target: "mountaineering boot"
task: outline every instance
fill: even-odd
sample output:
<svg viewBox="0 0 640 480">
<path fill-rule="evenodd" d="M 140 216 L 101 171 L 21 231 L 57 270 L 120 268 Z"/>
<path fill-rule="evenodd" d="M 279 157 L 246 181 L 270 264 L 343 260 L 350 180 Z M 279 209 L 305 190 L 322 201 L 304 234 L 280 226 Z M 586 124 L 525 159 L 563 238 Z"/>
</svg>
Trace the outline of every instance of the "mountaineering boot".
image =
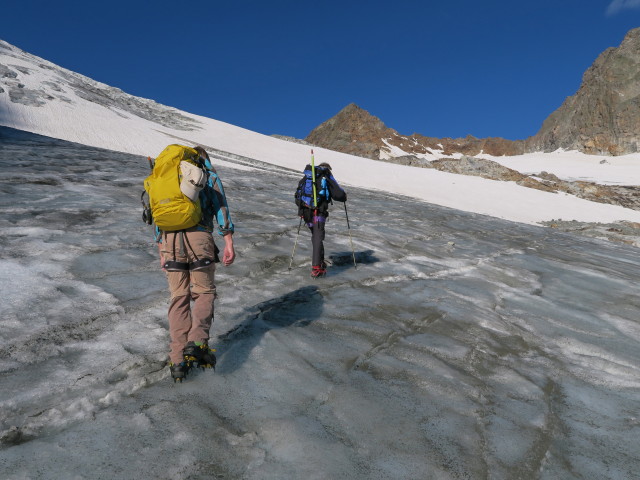
<svg viewBox="0 0 640 480">
<path fill-rule="evenodd" d="M 319 266 L 312 266 L 311 277 L 316 278 L 322 277 L 326 275 L 326 263 L 325 265 L 323 261 L 323 264 Z"/>
<path fill-rule="evenodd" d="M 186 377 L 189 371 L 189 365 L 185 362 L 181 362 L 180 364 L 176 364 L 170 363 L 170 369 L 171 375 L 175 383 L 176 382 L 182 382 Z"/>
<path fill-rule="evenodd" d="M 203 369 L 206 368 L 213 368 L 215 371 L 216 360 L 215 353 L 214 355 L 215 350 L 209 348 L 207 342 L 199 342 L 197 343 L 192 341 L 187 343 L 186 347 L 184 348 L 183 353 L 186 362 L 190 365 L 195 362 Z"/>
</svg>

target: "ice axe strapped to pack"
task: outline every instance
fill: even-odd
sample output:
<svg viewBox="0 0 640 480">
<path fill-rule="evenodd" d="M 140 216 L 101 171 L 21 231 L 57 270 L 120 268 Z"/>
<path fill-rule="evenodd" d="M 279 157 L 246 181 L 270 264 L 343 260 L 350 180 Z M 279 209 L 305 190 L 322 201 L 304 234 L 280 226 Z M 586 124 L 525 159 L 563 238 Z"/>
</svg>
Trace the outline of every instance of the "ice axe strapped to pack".
<svg viewBox="0 0 640 480">
<path fill-rule="evenodd" d="M 142 218 L 143 222 L 147 224 L 148 225 L 152 225 L 153 221 L 153 217 L 151 211 L 150 205 L 144 201 L 144 195 L 147 193 L 146 190 L 143 190 L 140 197 L 143 208 Z"/>
<path fill-rule="evenodd" d="M 170 272 L 183 271 L 197 271 L 208 267 L 213 263 L 219 262 L 219 250 L 217 246 L 214 247 L 214 258 L 199 258 L 192 247 L 184 230 L 177 232 L 168 232 L 170 233 L 174 233 L 172 244 L 173 259 L 165 261 L 162 266 L 163 269 Z M 183 242 L 191 251 L 195 259 L 195 262 L 181 262 L 176 260 L 176 239 L 179 234 L 181 238 L 181 243 Z M 167 234 L 165 231 L 165 242 L 167 239 Z"/>
</svg>

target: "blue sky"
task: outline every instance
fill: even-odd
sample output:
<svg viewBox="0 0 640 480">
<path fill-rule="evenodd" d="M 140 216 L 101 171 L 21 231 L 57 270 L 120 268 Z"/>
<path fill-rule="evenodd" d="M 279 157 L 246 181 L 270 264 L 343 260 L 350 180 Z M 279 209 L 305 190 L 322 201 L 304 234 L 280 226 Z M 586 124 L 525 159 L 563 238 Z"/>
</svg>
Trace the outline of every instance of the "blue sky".
<svg viewBox="0 0 640 480">
<path fill-rule="evenodd" d="M 628 30 L 640 26 L 640 0 L 473 0 L 319 1 L 293 0 L 125 1 L 21 1 L 3 6 L 1 38 L 26 51 L 135 95 L 266 134 L 277 133 L 301 138 L 352 101 L 380 118 L 386 125 L 408 135 L 415 132 L 433 137 L 494 136 L 520 140 L 536 133 L 546 117 L 579 88 L 583 73 L 603 50 L 620 44 Z"/>
</svg>

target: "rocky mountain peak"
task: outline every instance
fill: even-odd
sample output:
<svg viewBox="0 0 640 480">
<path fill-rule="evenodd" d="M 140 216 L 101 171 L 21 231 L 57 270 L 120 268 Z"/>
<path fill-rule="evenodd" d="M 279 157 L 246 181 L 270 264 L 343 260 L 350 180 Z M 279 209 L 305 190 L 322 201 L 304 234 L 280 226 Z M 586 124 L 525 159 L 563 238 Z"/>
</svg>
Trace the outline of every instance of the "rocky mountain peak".
<svg viewBox="0 0 640 480">
<path fill-rule="evenodd" d="M 628 32 L 620 46 L 616 48 L 609 48 L 599 55 L 591 67 L 584 73 L 582 83 L 577 93 L 567 98 L 563 104 L 545 120 L 540 131 L 530 139 L 529 150 L 551 151 L 561 148 L 581 151 L 592 154 L 609 154 L 616 155 L 637 152 L 640 148 L 640 27 Z"/>
<path fill-rule="evenodd" d="M 345 107 L 337 114 L 314 129 L 305 139 L 309 143 L 342 152 L 372 158 L 379 158 L 380 148 L 382 144 L 381 139 L 398 133 L 385 126 L 381 120 L 355 104 L 351 103 Z"/>
<path fill-rule="evenodd" d="M 380 119 L 351 102 L 337 114 L 317 127 L 306 137 L 305 141 L 324 148 L 369 158 L 385 160 L 397 156 L 426 154 L 438 156 L 447 156 L 456 153 L 467 155 L 476 155 L 483 152 L 495 155 L 512 155 L 524 152 L 524 143 L 497 138 L 479 139 L 470 135 L 460 139 L 428 137 L 415 133 L 409 136 L 401 135 L 395 130 L 386 126 Z"/>
</svg>

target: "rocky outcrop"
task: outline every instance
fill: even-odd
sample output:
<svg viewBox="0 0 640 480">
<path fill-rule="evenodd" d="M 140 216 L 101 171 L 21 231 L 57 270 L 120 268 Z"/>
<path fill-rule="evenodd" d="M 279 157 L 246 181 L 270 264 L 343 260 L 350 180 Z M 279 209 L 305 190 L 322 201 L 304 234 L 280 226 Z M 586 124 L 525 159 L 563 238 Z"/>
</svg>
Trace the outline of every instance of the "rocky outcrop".
<svg viewBox="0 0 640 480">
<path fill-rule="evenodd" d="M 559 148 L 581 151 L 590 154 L 606 154 L 615 155 L 638 152 L 640 148 L 640 28 L 635 28 L 628 33 L 619 47 L 606 49 L 584 74 L 581 87 L 576 94 L 566 99 L 562 105 L 546 119 L 540 131 L 527 141 L 528 150 L 554 151 Z"/>
<path fill-rule="evenodd" d="M 571 182 L 562 180 L 556 176 L 545 172 L 541 172 L 535 176 L 536 180 L 554 191 L 567 193 L 594 202 L 617 205 L 636 210 L 640 210 L 640 187 L 636 186 L 601 185 L 592 182 L 580 181 L 575 181 Z"/>
<path fill-rule="evenodd" d="M 385 126 L 381 120 L 352 103 L 348 105 L 337 114 L 314 129 L 305 139 L 309 143 L 332 150 L 373 159 L 380 159 L 380 150 L 384 145 L 383 139 L 397 135 L 396 131 Z"/>
<path fill-rule="evenodd" d="M 522 186 L 548 192 L 567 193 L 594 202 L 611 204 L 633 209 L 640 210 L 640 187 L 632 186 L 600 185 L 592 182 L 580 181 L 565 181 L 552 174 L 544 171 L 534 175 L 526 175 L 490 160 L 465 156 L 458 159 L 445 158 L 429 161 L 411 155 L 387 159 L 387 162 L 424 168 L 432 168 L 441 171 L 463 175 L 477 176 L 498 181 L 512 181 Z"/>
<path fill-rule="evenodd" d="M 448 156 L 456 154 L 477 155 L 484 152 L 493 155 L 514 155 L 524 153 L 524 142 L 507 140 L 502 138 L 491 138 L 479 139 L 470 135 L 460 139 L 427 137 L 416 133 L 409 136 L 401 135 L 395 130 L 386 126 L 382 121 L 365 110 L 352 103 L 344 108 L 335 116 L 315 128 L 306 138 L 307 142 L 324 148 L 373 159 L 386 159 L 398 156 L 426 154 L 440 156 Z"/>
<path fill-rule="evenodd" d="M 431 161 L 428 167 L 447 172 L 465 175 L 478 176 L 493 180 L 508 181 L 512 181 L 520 185 L 544 191 L 552 192 L 557 190 L 548 186 L 534 178 L 504 166 L 494 161 L 466 156 L 464 156 L 459 159 L 442 159 Z"/>
</svg>

